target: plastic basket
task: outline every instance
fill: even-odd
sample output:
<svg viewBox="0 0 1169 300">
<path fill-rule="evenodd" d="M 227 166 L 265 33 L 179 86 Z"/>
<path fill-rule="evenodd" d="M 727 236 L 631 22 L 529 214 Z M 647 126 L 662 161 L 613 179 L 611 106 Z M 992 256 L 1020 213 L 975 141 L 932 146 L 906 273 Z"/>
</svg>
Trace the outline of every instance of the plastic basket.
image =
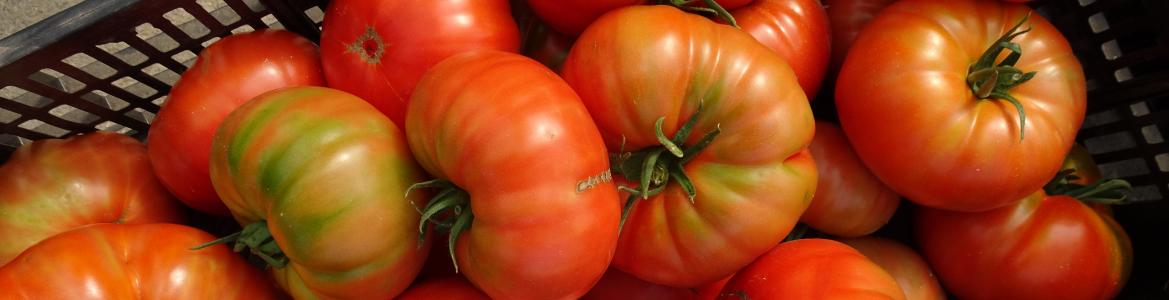
<svg viewBox="0 0 1169 300">
<path fill-rule="evenodd" d="M 32 140 L 61 137 L 96 130 L 114 131 L 142 138 L 171 87 L 203 48 L 225 35 L 269 27 L 285 28 L 317 41 L 326 0 L 88 0 L 0 41 L 0 163 L 16 148 Z M 1107 178 L 1123 178 L 1134 184 L 1133 204 L 1115 207 L 1116 218 L 1131 236 L 1134 248 L 1134 270 L 1120 298 L 1169 298 L 1165 285 L 1169 278 L 1169 200 L 1169 146 L 1163 133 L 1169 132 L 1169 0 L 1048 0 L 1030 4 L 1064 33 L 1080 59 L 1088 77 L 1089 112 L 1078 138 L 1093 155 Z M 890 226 L 904 226 L 904 208 Z"/>
</svg>

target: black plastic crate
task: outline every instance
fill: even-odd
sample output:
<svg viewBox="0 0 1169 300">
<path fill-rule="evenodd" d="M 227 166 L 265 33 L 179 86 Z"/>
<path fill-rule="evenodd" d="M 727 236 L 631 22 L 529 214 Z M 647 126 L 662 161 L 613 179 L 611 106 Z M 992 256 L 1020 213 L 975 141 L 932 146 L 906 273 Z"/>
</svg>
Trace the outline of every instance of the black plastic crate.
<svg viewBox="0 0 1169 300">
<path fill-rule="evenodd" d="M 235 33 L 270 27 L 285 28 L 317 41 L 326 0 L 88 0 L 0 41 L 0 163 L 16 148 L 33 140 L 60 137 L 96 130 L 114 131 L 142 138 L 174 82 L 193 63 L 197 53 L 221 37 Z M 1119 298 L 1167 299 L 1166 284 L 1169 280 L 1169 177 L 1169 145 L 1165 141 L 1169 126 L 1169 0 L 1049 0 L 1030 3 L 1065 34 L 1083 65 L 1088 81 L 1088 114 L 1078 138 L 1098 162 L 1105 178 L 1123 178 L 1134 184 L 1133 204 L 1115 207 L 1116 218 L 1131 236 L 1134 248 L 1134 272 Z M 904 212 L 914 206 L 906 205 L 883 232 L 905 232 Z"/>
<path fill-rule="evenodd" d="M 222 0 L 200 1 L 116 0 L 87 0 L 0 41 L 0 161 L 5 160 L 15 148 L 32 140 L 61 137 L 77 133 L 98 130 L 114 131 L 142 138 L 173 84 L 193 62 L 200 51 L 221 37 L 236 33 L 271 27 L 287 29 L 317 41 L 326 0 Z"/>
</svg>

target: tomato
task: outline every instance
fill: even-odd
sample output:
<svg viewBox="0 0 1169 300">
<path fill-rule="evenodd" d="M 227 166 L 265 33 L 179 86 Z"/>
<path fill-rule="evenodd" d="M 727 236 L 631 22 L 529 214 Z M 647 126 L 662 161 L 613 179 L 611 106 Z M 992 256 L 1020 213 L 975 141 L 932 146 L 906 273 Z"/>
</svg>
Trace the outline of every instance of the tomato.
<svg viewBox="0 0 1169 300">
<path fill-rule="evenodd" d="M 1080 144 L 1073 144 L 1072 148 L 1069 152 L 1060 170 L 1074 170 L 1073 174 L 1078 178 L 1071 181 L 1076 184 L 1087 185 L 1096 182 L 1102 179 L 1101 171 L 1095 162 L 1090 152 Z"/>
<path fill-rule="evenodd" d="M 40 140 L 18 148 L 0 168 L 0 219 L 0 265 L 4 265 L 30 246 L 48 237 L 85 225 L 97 223 L 178 223 L 184 221 L 184 211 L 154 175 L 144 145 L 128 136 L 106 132 L 95 132 L 67 138 Z"/>
<path fill-rule="evenodd" d="M 897 282 L 884 270 L 856 250 L 840 242 L 823 239 L 801 239 L 781 244 L 740 271 L 727 283 L 719 299 L 906 299 Z"/>
<path fill-rule="evenodd" d="M 925 207 L 961 211 L 983 211 L 1010 204 L 1041 188 L 1058 170 L 1085 116 L 1086 94 L 1083 72 L 1071 48 L 1056 28 L 1026 6 L 989 1 L 943 1 L 911 0 L 897 2 L 882 11 L 858 36 L 840 72 L 835 96 L 841 124 L 858 155 L 873 173 L 897 193 Z"/>
<path fill-rule="evenodd" d="M 62 233 L 40 242 L 0 269 L 0 290 L 4 291 L 5 299 L 278 299 L 281 295 L 264 273 L 248 264 L 244 259 L 222 245 L 192 252 L 190 248 L 214 239 L 210 234 L 191 227 L 174 224 L 95 224 Z"/>
<path fill-rule="evenodd" d="M 319 87 L 293 87 L 265 93 L 240 107 L 225 119 L 213 142 L 210 171 L 216 190 L 245 231 L 234 237 L 239 246 L 248 246 L 271 265 L 277 282 L 295 298 L 390 298 L 404 290 L 417 274 L 428 250 L 428 244 L 420 244 L 416 225 L 420 216 L 411 205 L 412 200 L 424 200 L 419 193 L 403 198 L 411 184 L 424 178 L 411 156 L 402 133 L 390 120 L 360 98 L 337 90 Z"/>
<path fill-rule="evenodd" d="M 825 0 L 824 2 L 830 25 L 831 41 L 831 52 L 830 67 L 835 70 L 839 68 L 857 36 L 864 27 L 884 8 L 897 0 Z"/>
<path fill-rule="evenodd" d="M 934 268 L 946 289 L 962 299 L 1109 299 L 1115 296 L 1126 280 L 1131 268 L 1131 241 L 1110 215 L 1098 211 L 1069 196 L 1049 196 L 1040 191 L 1015 204 L 985 212 L 967 213 L 925 208 L 917 213 L 915 234 L 924 256 Z"/>
<path fill-rule="evenodd" d="M 424 75 L 415 92 L 408 110 L 406 128 L 410 146 L 420 165 L 436 178 L 424 187 L 444 187 L 437 199 L 423 210 L 427 214 L 444 207 L 454 207 L 451 234 L 455 240 L 451 251 L 459 272 L 494 299 L 559 299 L 580 297 L 600 278 L 611 261 L 618 234 L 619 213 L 617 193 L 610 176 L 605 146 L 587 111 L 574 91 L 552 71 L 532 60 L 516 54 L 494 51 L 477 51 L 454 56 L 438 64 Z"/>
<path fill-rule="evenodd" d="M 696 292 L 689 289 L 664 286 L 644 281 L 626 273 L 614 268 L 610 268 L 591 290 L 580 299 L 585 300 L 630 299 L 652 300 L 656 299 L 665 300 L 675 300 L 698 299 Z"/>
<path fill-rule="evenodd" d="M 607 12 L 623 7 L 648 3 L 648 0 L 526 0 L 530 6 L 542 20 L 555 30 L 568 36 L 577 36 L 595 20 Z"/>
<path fill-rule="evenodd" d="M 892 240 L 876 237 L 862 237 L 853 239 L 846 239 L 841 241 L 863 254 L 891 275 L 899 284 L 907 299 L 914 300 L 946 299 L 946 295 L 926 261 L 914 250 L 902 244 Z"/>
<path fill-rule="evenodd" d="M 321 54 L 328 86 L 354 94 L 369 102 L 401 127 L 404 121 L 406 107 L 413 89 L 424 72 L 438 62 L 454 54 L 476 49 L 494 49 L 516 52 L 519 46 L 518 30 L 511 16 L 507 0 L 422 0 L 400 1 L 362 0 L 333 0 L 326 10 L 321 36 Z"/>
<path fill-rule="evenodd" d="M 843 237 L 857 237 L 873 233 L 887 223 L 893 215 L 900 202 L 900 198 L 871 173 L 857 157 L 840 128 L 831 123 L 816 121 L 815 136 L 809 148 L 815 160 L 819 176 L 817 192 L 807 210 L 801 217 L 801 221 L 820 232 Z"/>
<path fill-rule="evenodd" d="M 830 50 L 829 22 L 827 14 L 818 0 L 755 0 L 746 6 L 730 11 L 740 28 L 783 57 L 794 71 L 805 94 L 811 97 L 816 95 L 827 69 Z"/>
<path fill-rule="evenodd" d="M 630 204 L 613 264 L 621 270 L 649 282 L 678 287 L 694 287 L 728 276 L 777 244 L 791 230 L 808 205 L 816 185 L 816 167 L 807 149 L 813 135 L 814 120 L 807 101 L 786 61 L 742 31 L 666 6 L 635 6 L 614 11 L 600 18 L 578 38 L 566 61 L 562 75 L 577 90 L 599 128 L 614 161 L 615 180 L 635 183 L 637 194 L 625 200 Z M 683 149 L 667 150 L 666 142 Z"/>
<path fill-rule="evenodd" d="M 434 299 L 457 300 L 491 300 L 488 296 L 474 286 L 465 278 L 461 276 L 449 276 L 422 282 L 415 285 L 410 288 L 397 297 L 398 300 L 425 300 Z"/>
<path fill-rule="evenodd" d="M 226 37 L 203 50 L 194 64 L 175 84 L 151 125 L 146 143 L 150 159 L 156 173 L 166 187 L 188 206 L 213 215 L 228 216 L 230 212 L 215 193 L 208 171 L 212 138 L 218 126 L 231 111 L 257 95 L 282 87 L 304 85 L 324 85 L 317 47 L 310 41 L 286 30 L 261 30 Z M 265 51 L 255 51 L 261 47 Z"/>
</svg>

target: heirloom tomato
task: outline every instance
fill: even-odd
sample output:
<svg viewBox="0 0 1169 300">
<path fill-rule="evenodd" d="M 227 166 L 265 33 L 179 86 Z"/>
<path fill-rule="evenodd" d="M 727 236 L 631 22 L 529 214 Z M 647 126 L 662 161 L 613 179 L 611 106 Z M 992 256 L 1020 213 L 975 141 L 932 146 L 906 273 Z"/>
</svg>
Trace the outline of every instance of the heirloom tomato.
<svg viewBox="0 0 1169 300">
<path fill-rule="evenodd" d="M 992 1 L 958 0 L 951 1 L 903 0 L 886 7 L 857 37 L 841 69 L 836 86 L 836 102 L 841 125 L 860 158 L 878 178 L 899 194 L 923 206 L 956 211 L 984 211 L 1014 203 L 1037 190 L 1058 171 L 1064 156 L 1071 147 L 1085 113 L 1086 95 L 1084 74 L 1077 59 L 1060 31 L 1026 6 Z"/>
<path fill-rule="evenodd" d="M 872 233 L 884 226 L 894 214 L 900 202 L 900 197 L 886 186 L 869 171 L 856 155 L 840 128 L 830 123 L 817 121 L 815 129 L 816 134 L 809 148 L 815 160 L 819 176 L 816 194 L 807 210 L 801 217 L 801 221 L 820 232 L 843 237 L 858 237 Z"/>
<path fill-rule="evenodd" d="M 354 94 L 369 102 L 402 128 L 408 101 L 415 86 L 425 71 L 438 62 L 452 55 L 475 49 L 493 49 L 516 52 L 519 47 L 518 31 L 509 9 L 508 0 L 401 0 L 393 1 L 371 0 L 334 0 L 328 5 L 321 34 L 321 54 L 328 86 Z"/>
<path fill-rule="evenodd" d="M 202 51 L 194 64 L 176 83 L 151 125 L 146 144 L 154 170 L 165 186 L 185 204 L 202 212 L 223 216 L 229 215 L 227 208 L 215 193 L 208 171 L 212 138 L 218 126 L 230 112 L 252 98 L 270 90 L 291 86 L 324 84 L 317 47 L 310 41 L 291 32 L 282 30 L 262 30 L 223 38 Z"/>
<path fill-rule="evenodd" d="M 823 239 L 801 239 L 783 243 L 773 249 L 737 273 L 724 287 L 719 299 L 731 300 L 744 299 L 906 299 L 897 282 L 884 270 L 856 250 L 840 242 Z"/>
<path fill-rule="evenodd" d="M 182 205 L 169 194 L 153 173 L 144 145 L 128 136 L 107 132 L 94 132 L 62 139 L 50 139 L 35 141 L 16 150 L 6 163 L 0 166 L 0 265 L 7 263 L 27 248 L 48 237 L 85 225 L 97 223 L 177 223 L 185 220 Z"/>
<path fill-rule="evenodd" d="M 776 245 L 791 230 L 808 205 L 816 186 L 816 167 L 807 148 L 813 137 L 814 121 L 809 104 L 792 71 L 782 58 L 740 30 L 667 6 L 635 6 L 614 11 L 601 17 L 579 37 L 564 65 L 563 76 L 575 88 L 592 115 L 610 151 L 614 178 L 636 187 L 623 189 L 630 196 L 624 199 L 627 211 L 614 262 L 615 267 L 646 281 L 677 287 L 693 287 L 726 277 Z"/>
<path fill-rule="evenodd" d="M 572 89 L 553 72 L 534 60 L 515 54 L 497 51 L 475 51 L 454 56 L 438 64 L 424 75 L 415 92 L 408 110 L 406 128 L 410 146 L 418 163 L 437 179 L 417 186 L 441 190 L 424 210 L 424 216 L 434 216 L 443 208 L 454 208 L 450 215 L 450 250 L 459 271 L 488 295 L 497 299 L 577 299 L 590 289 L 610 264 L 616 243 L 620 210 L 616 190 L 609 172 L 605 146 L 586 109 Z"/>
<path fill-rule="evenodd" d="M 216 190 L 244 230 L 221 241 L 235 241 L 238 249 L 246 246 L 270 265 L 278 283 L 295 298 L 350 298 L 387 299 L 402 292 L 419 272 L 428 250 L 428 244 L 420 244 L 416 225 L 420 216 L 405 195 L 409 185 L 423 179 L 423 174 L 411 156 L 402 132 L 387 118 L 366 102 L 348 93 L 324 87 L 292 87 L 266 93 L 246 103 L 226 118 L 215 137 L 211 154 L 211 175 Z M 414 193 L 412 199 L 422 201 L 421 193 Z"/>
<path fill-rule="evenodd" d="M 35 245 L 0 269 L 0 287 L 5 299 L 279 299 L 283 296 L 266 275 L 225 246 L 219 245 L 194 252 L 191 248 L 214 239 L 210 234 L 194 228 L 175 224 L 96 224 L 58 234 Z"/>
<path fill-rule="evenodd" d="M 795 73 L 800 86 L 809 99 L 817 94 L 829 63 L 830 49 L 829 20 L 825 10 L 817 0 L 755 0 L 745 6 L 730 11 L 740 28 L 784 58 Z"/>
<path fill-rule="evenodd" d="M 876 237 L 863 237 L 859 238 L 847 239 L 841 241 L 860 252 L 887 272 L 896 280 L 904 293 L 907 300 L 935 300 L 946 299 L 946 295 L 928 264 L 916 251 L 909 247 L 892 240 Z"/>
<path fill-rule="evenodd" d="M 984 212 L 960 212 L 923 208 L 916 214 L 915 235 L 925 257 L 933 267 L 945 288 L 962 299 L 1110 299 L 1116 296 L 1127 280 L 1132 267 L 1132 246 L 1128 236 L 1106 209 L 1098 209 L 1083 202 L 1116 201 L 1115 189 L 1129 187 L 1126 182 L 1113 180 L 1094 183 L 1090 186 L 1074 186 L 1065 178 L 1070 172 L 1062 172 L 1047 187 L 1049 191 L 1041 190 L 1014 204 Z"/>
</svg>

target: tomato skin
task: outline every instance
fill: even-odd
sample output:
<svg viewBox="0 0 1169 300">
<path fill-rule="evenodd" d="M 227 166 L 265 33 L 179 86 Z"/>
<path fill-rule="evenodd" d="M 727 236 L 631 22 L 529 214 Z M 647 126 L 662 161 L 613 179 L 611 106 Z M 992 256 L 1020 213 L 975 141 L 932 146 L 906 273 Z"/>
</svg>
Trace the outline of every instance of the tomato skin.
<svg viewBox="0 0 1169 300">
<path fill-rule="evenodd" d="M 698 299 L 697 294 L 689 289 L 664 286 L 644 281 L 615 268 L 610 268 L 591 290 L 580 299 L 583 300 L 631 299 L 654 300 L 677 300 Z"/>
<path fill-rule="evenodd" d="M 840 128 L 831 123 L 816 121 L 816 134 L 809 148 L 815 160 L 819 176 L 817 191 L 808 209 L 801 217 L 801 221 L 819 231 L 836 236 L 845 237 L 858 237 L 872 233 L 884 226 L 894 214 L 900 202 L 900 198 L 869 171 L 856 155 Z"/>
<path fill-rule="evenodd" d="M 743 293 L 750 299 L 906 299 L 897 283 L 889 274 L 859 252 L 852 248 L 839 242 L 825 239 L 801 239 L 781 244 L 737 273 L 725 286 L 719 299 L 740 299 L 737 293 Z"/>
<path fill-rule="evenodd" d="M 280 293 L 262 271 L 253 267 L 223 244 L 195 251 L 189 249 L 215 239 L 210 234 L 194 228 L 175 224 L 96 224 L 62 233 L 40 242 L 0 269 L 0 290 L 4 291 L 5 299 L 280 299 Z"/>
<path fill-rule="evenodd" d="M 414 285 L 396 298 L 398 300 L 425 300 L 434 299 L 457 300 L 491 300 L 488 296 L 471 284 L 465 277 L 454 275 L 425 281 Z"/>
<path fill-rule="evenodd" d="M 761 0 L 717 0 L 716 2 L 725 9 L 729 11 L 730 10 L 746 6 L 754 2 L 758 2 Z"/>
<path fill-rule="evenodd" d="M 983 211 L 1010 204 L 1041 188 L 1059 168 L 1074 139 L 1085 114 L 1086 96 L 1084 76 L 1079 63 L 1060 32 L 1038 14 L 1033 14 L 1023 27 L 1032 29 L 1014 39 L 1021 47 L 1023 54 L 1015 66 L 1022 70 L 1039 72 L 1033 78 L 1009 91 L 1021 104 L 1026 114 L 1026 123 L 1021 134 L 1019 113 L 1011 103 L 1001 100 L 978 100 L 966 83 L 969 67 L 997 39 L 1032 10 L 1022 5 L 1003 4 L 997 1 L 943 1 L 909 0 L 895 3 L 884 10 L 859 35 L 842 68 L 836 90 L 836 102 L 842 127 L 860 157 L 874 174 L 899 194 L 923 206 L 960 211 Z"/>
<path fill-rule="evenodd" d="M 1109 299 L 1115 296 L 1126 280 L 1131 268 L 1132 249 L 1128 236 L 1110 216 L 1067 196 L 1047 196 L 1041 190 L 1015 204 L 985 212 L 968 213 L 922 208 L 915 217 L 915 235 L 923 255 L 930 263 L 947 290 L 964 299 Z"/>
<path fill-rule="evenodd" d="M 213 215 L 228 216 L 230 212 L 215 193 L 208 171 L 212 138 L 218 126 L 230 112 L 255 96 L 274 89 L 290 86 L 324 84 L 317 47 L 311 41 L 286 30 L 261 30 L 225 37 L 203 50 L 194 64 L 176 83 L 151 125 L 146 143 L 149 155 L 155 172 L 169 190 L 188 206 Z M 265 51 L 254 51 L 261 46 Z"/>
<path fill-rule="evenodd" d="M 403 198 L 409 186 L 424 178 L 411 156 L 403 135 L 396 126 L 365 101 L 342 91 L 320 87 L 292 87 L 265 93 L 242 106 L 227 117 L 215 137 L 211 159 L 211 175 L 216 189 L 238 222 L 245 226 L 265 220 L 269 232 L 289 262 L 287 266 L 272 271 L 278 283 L 295 298 L 333 297 L 338 298 L 390 298 L 404 290 L 418 273 L 429 250 L 429 243 L 418 245 L 418 214 L 410 203 L 425 204 L 422 193 L 411 193 L 410 198 Z"/>
<path fill-rule="evenodd" d="M 704 100 L 703 111 L 686 144 L 691 145 L 718 125 L 723 133 L 683 167 L 698 192 L 693 202 L 676 182 L 668 184 L 663 192 L 637 202 L 626 220 L 613 264 L 621 270 L 649 282 L 678 287 L 693 287 L 726 277 L 774 246 L 790 231 L 807 206 L 816 186 L 816 167 L 806 147 L 811 142 L 814 122 L 808 103 L 793 74 L 783 59 L 739 30 L 666 6 L 635 6 L 614 11 L 600 18 L 580 36 L 566 61 L 562 72 L 567 82 L 577 89 L 611 151 L 636 151 L 659 144 L 655 134 L 655 120 L 664 116 L 663 132 L 671 137 Z M 614 173 L 615 180 L 626 180 Z"/>
<path fill-rule="evenodd" d="M 740 28 L 787 60 L 799 80 L 799 85 L 809 97 L 816 95 L 827 70 L 830 51 L 829 19 L 825 10 L 817 0 L 755 0 L 746 6 L 730 11 Z"/>
<path fill-rule="evenodd" d="M 826 12 L 830 23 L 831 41 L 831 50 L 830 68 L 838 71 L 851 46 L 862 29 L 884 8 L 892 4 L 896 0 L 825 0 Z"/>
<path fill-rule="evenodd" d="M 555 30 L 568 36 L 577 36 L 599 17 L 608 12 L 620 8 L 635 5 L 646 4 L 648 0 L 526 0 L 530 6 L 542 20 Z"/>
<path fill-rule="evenodd" d="M 0 222 L 0 265 L 7 263 L 27 248 L 48 237 L 85 225 L 97 223 L 179 223 L 185 220 L 185 211 L 154 175 L 144 145 L 128 136 L 106 132 L 93 132 L 62 139 L 39 140 L 21 147 L 0 167 Z"/>
<path fill-rule="evenodd" d="M 914 250 L 896 241 L 883 238 L 869 236 L 859 238 L 840 240 L 844 243 L 863 254 L 891 275 L 898 283 L 905 295 L 907 300 L 923 300 L 946 299 L 946 295 L 927 262 Z"/>
<path fill-rule="evenodd" d="M 416 159 L 434 177 L 450 181 L 468 193 L 474 218 L 470 226 L 456 240 L 455 254 L 460 273 L 494 299 L 574 299 L 585 294 L 609 267 L 617 239 L 620 210 L 615 185 L 607 178 L 609 164 L 605 146 L 587 111 L 575 93 L 560 77 L 537 62 L 517 54 L 494 51 L 478 51 L 454 56 L 436 65 L 420 81 L 407 114 L 407 136 Z M 581 190 L 580 183 L 604 177 Z"/>
<path fill-rule="evenodd" d="M 403 128 L 406 107 L 412 92 L 423 73 L 436 63 L 454 54 L 477 49 L 494 49 L 513 52 L 519 51 L 519 37 L 515 22 L 511 17 L 507 0 L 423 0 L 401 1 L 361 0 L 335 0 L 330 3 L 327 9 L 321 35 L 321 55 L 329 87 L 349 92 L 369 102 L 397 125 Z"/>
<path fill-rule="evenodd" d="M 721 292 L 725 286 L 735 274 L 732 275 L 714 282 L 709 283 L 701 286 L 696 290 L 698 294 L 697 299 L 702 300 L 713 300 L 719 297 Z"/>
</svg>

